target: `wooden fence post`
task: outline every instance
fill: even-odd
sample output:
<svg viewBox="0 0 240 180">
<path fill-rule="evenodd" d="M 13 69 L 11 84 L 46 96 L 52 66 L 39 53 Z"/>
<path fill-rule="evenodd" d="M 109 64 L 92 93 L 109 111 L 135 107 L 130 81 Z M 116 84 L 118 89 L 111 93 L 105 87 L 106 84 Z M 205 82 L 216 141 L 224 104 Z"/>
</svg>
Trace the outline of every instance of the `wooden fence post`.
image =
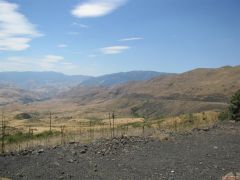
<svg viewBox="0 0 240 180">
<path fill-rule="evenodd" d="M 115 115 L 113 111 L 112 115 L 113 125 L 113 137 L 115 137 L 115 131 L 114 133 L 115 129 Z"/>
<path fill-rule="evenodd" d="M 142 130 L 143 136 L 145 136 L 145 123 L 143 123 Z"/>
<path fill-rule="evenodd" d="M 50 124 L 49 123 L 50 132 L 52 132 L 52 113 L 50 111 L 49 116 L 49 122 Z"/>
<path fill-rule="evenodd" d="M 64 142 L 63 137 L 64 139 L 64 126 L 60 126 L 61 130 L 61 144 L 65 143 Z"/>
<path fill-rule="evenodd" d="M 112 139 L 112 127 L 111 118 L 111 114 L 109 112 L 109 118 L 108 116 L 109 120 L 110 131 L 110 135 Z"/>
<path fill-rule="evenodd" d="M 1 153 L 4 154 L 5 152 L 5 130 L 6 126 L 5 125 L 5 120 L 4 113 L 2 110 L 2 136 L 1 140 L 2 138 L 1 149 Z"/>
</svg>

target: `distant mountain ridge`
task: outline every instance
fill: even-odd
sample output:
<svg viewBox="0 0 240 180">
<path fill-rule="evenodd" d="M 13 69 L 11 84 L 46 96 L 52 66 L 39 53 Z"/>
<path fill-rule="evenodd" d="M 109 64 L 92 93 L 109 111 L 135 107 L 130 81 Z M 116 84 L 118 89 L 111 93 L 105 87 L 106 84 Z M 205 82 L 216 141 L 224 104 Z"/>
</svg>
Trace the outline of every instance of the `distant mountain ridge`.
<svg viewBox="0 0 240 180">
<path fill-rule="evenodd" d="M 61 85 L 66 85 L 70 86 L 78 84 L 92 77 L 88 76 L 80 75 L 69 76 L 62 73 L 54 72 L 32 72 L 28 71 L 30 72 L 0 72 L 0 84 L 3 85 L 11 85 L 16 86 L 20 88 L 26 89 L 47 86 L 53 86 L 63 84 Z"/>
<path fill-rule="evenodd" d="M 73 88 L 79 86 L 84 87 L 84 91 L 88 92 L 89 87 L 96 87 L 103 86 L 108 87 L 116 85 L 120 85 L 132 81 L 137 81 L 148 80 L 154 77 L 160 77 L 171 75 L 167 73 L 162 73 L 151 71 L 131 71 L 133 72 L 118 73 L 106 75 L 98 77 L 94 77 L 81 75 L 66 75 L 62 73 L 54 72 L 0 72 L 0 104 L 6 104 L 9 102 L 24 102 L 24 103 L 48 99 L 55 97 L 62 93 L 67 92 Z M 99 88 L 95 88 L 96 90 Z"/>
<path fill-rule="evenodd" d="M 45 88 L 59 88 L 57 89 L 64 88 L 73 87 L 78 85 L 85 86 L 110 86 L 122 84 L 132 81 L 139 81 L 148 80 L 155 77 L 162 77 L 172 75 L 174 74 L 169 73 L 164 73 L 152 71 L 137 71 L 123 72 L 105 75 L 97 77 L 88 76 L 82 75 L 66 75 L 62 73 L 54 72 L 33 72 L 29 71 L 25 72 L 11 72 L 0 72 L 0 85 L 5 86 L 12 86 L 17 87 L 23 89 L 31 90 L 35 90 Z"/>
<path fill-rule="evenodd" d="M 93 78 L 88 79 L 82 82 L 81 85 L 84 86 L 110 86 L 123 84 L 132 81 L 142 81 L 151 79 L 155 77 L 164 77 L 172 75 L 176 75 L 172 73 L 167 73 L 151 71 L 131 71 L 129 72 L 121 72 L 119 73 L 109 74 Z"/>
<path fill-rule="evenodd" d="M 62 73 L 52 72 L 32 72 L 28 71 L 30 72 L 0 72 L 0 90 L 4 90 L 5 88 L 12 89 L 8 87 L 11 87 L 16 90 L 15 91 L 15 92 L 20 90 L 23 91 L 29 91 L 34 94 L 38 94 L 38 98 L 36 99 L 47 99 L 52 97 L 60 93 L 68 90 L 73 87 L 78 85 L 79 84 L 83 81 L 88 79 L 92 77 L 88 76 L 79 75 L 69 76 Z M 6 96 L 2 98 L 6 99 Z M 15 97 L 19 97 L 21 96 L 17 96 Z"/>
</svg>

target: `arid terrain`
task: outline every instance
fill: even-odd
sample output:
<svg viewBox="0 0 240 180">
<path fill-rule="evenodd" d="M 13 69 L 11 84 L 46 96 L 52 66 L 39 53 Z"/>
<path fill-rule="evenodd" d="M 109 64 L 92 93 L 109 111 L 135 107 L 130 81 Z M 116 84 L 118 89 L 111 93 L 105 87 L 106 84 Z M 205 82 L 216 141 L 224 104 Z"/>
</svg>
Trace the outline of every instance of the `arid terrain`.
<svg viewBox="0 0 240 180">
<path fill-rule="evenodd" d="M 236 180 L 240 180 L 240 8 L 240 0 L 77 0 L 0 0 L 0 180 L 89 180 Z"/>
<path fill-rule="evenodd" d="M 196 129 L 187 134 L 173 134 L 167 139 L 161 141 L 150 137 L 129 137 L 125 136 L 106 140 L 99 140 L 89 144 L 82 144 L 78 142 L 57 146 L 50 148 L 39 147 L 31 150 L 27 150 L 0 156 L 0 177 L 12 179 L 165 179 L 188 180 L 196 179 L 197 180 L 206 180 L 219 179 L 226 174 L 230 172 L 239 172 L 240 162 L 239 156 L 240 148 L 240 140 L 239 136 L 240 130 L 240 124 L 231 122 L 218 123 L 211 128 L 203 129 Z"/>
<path fill-rule="evenodd" d="M 230 98 L 240 87 L 240 67 L 235 67 L 224 67 L 216 69 L 198 69 L 181 74 L 166 74 L 146 80 L 122 82 L 126 80 L 126 75 L 116 84 L 111 80 L 116 79 L 119 74 L 108 75 L 100 78 L 94 78 L 73 87 L 68 86 L 62 89 L 51 87 L 51 93 L 47 92 L 44 85 L 39 87 L 34 91 L 8 85 L 2 85 L 0 89 L 0 97 L 2 113 L 1 118 L 2 122 L 1 129 L 4 145 L 0 159 L 0 176 L 12 179 L 184 179 L 210 179 L 218 179 L 230 172 L 238 172 L 240 164 L 239 154 L 240 146 L 240 124 L 223 120 L 229 120 L 229 116 L 226 112 Z"/>
<path fill-rule="evenodd" d="M 49 111 L 60 116 L 66 116 L 67 115 L 79 118 L 90 118 L 95 117 L 105 119 L 109 112 L 115 111 L 117 115 L 122 117 L 141 116 L 146 116 L 154 119 L 164 116 L 171 116 L 180 115 L 184 113 L 193 113 L 207 111 L 221 111 L 227 108 L 230 98 L 240 87 L 240 66 L 233 67 L 225 67 L 214 69 L 198 69 L 179 74 L 162 75 L 149 80 L 137 81 L 131 82 L 132 74 L 129 81 L 123 84 L 115 84 L 111 86 L 107 85 L 96 85 L 99 83 L 96 79 L 95 85 L 87 85 L 81 84 L 71 88 L 70 90 L 59 93 L 59 89 L 51 96 L 46 99 L 37 92 L 28 91 L 21 89 L 12 89 L 4 87 L 0 88 L 0 101 L 4 106 L 5 111 L 11 114 L 15 114 L 22 111 L 31 113 L 38 112 L 43 115 L 48 113 Z M 116 74 L 106 76 L 104 82 L 116 78 Z"/>
</svg>

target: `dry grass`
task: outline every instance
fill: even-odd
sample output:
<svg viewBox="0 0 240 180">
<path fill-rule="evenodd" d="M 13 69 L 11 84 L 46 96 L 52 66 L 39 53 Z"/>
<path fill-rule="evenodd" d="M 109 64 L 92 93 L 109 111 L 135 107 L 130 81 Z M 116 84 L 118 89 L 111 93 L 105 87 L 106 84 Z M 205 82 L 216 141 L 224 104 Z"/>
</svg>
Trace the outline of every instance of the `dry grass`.
<svg viewBox="0 0 240 180">
<path fill-rule="evenodd" d="M 186 132 L 190 131 L 195 128 L 202 128 L 211 126 L 217 122 L 218 120 L 219 113 L 217 112 L 210 111 L 208 112 L 199 113 L 191 114 L 185 114 L 180 116 L 172 117 L 167 118 L 156 121 L 152 124 L 152 126 L 165 130 L 182 132 Z"/>
<path fill-rule="evenodd" d="M 118 125 L 122 125 L 130 123 L 141 122 L 145 121 L 144 120 L 143 118 L 119 118 L 115 119 L 115 120 L 114 124 L 118 126 Z M 109 124 L 109 119 L 106 119 L 102 121 L 105 122 L 103 123 Z"/>
<path fill-rule="evenodd" d="M 148 136 L 162 141 L 171 139 L 168 133 L 173 131 L 176 132 L 188 132 L 195 128 L 202 128 L 212 126 L 218 119 L 218 113 L 210 111 L 208 112 L 199 113 L 191 114 L 185 114 L 180 116 L 163 118 L 155 120 L 151 120 L 144 122 L 144 119 L 140 118 L 119 118 L 115 119 L 114 136 L 128 135 L 129 136 Z M 113 135 L 113 129 L 110 128 L 109 119 L 97 120 L 99 119 L 82 119 L 72 118 L 64 121 L 59 118 L 52 121 L 52 131 L 62 132 L 60 126 L 65 126 L 62 135 L 44 138 L 45 139 L 31 139 L 25 142 L 21 142 L 12 144 L 6 144 L 6 151 L 12 151 L 24 149 L 41 145 L 42 146 L 52 146 L 71 141 L 86 143 L 90 142 L 95 139 L 104 138 L 111 138 Z M 23 120 L 19 120 L 11 119 L 7 124 L 14 127 L 17 126 L 21 127 L 18 130 L 25 133 L 29 133 L 29 126 L 34 130 L 34 134 L 38 134 L 44 132 L 49 131 L 49 120 L 46 118 L 36 121 Z M 90 121 L 95 123 L 91 124 Z"/>
</svg>

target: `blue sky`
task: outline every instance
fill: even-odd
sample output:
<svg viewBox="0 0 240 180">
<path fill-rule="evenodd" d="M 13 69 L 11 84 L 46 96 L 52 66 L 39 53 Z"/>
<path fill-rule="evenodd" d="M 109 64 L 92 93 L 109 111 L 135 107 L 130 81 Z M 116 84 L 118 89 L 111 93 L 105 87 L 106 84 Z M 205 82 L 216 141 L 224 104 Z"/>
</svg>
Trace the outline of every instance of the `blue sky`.
<svg viewBox="0 0 240 180">
<path fill-rule="evenodd" d="M 38 1 L 28 0 L 0 0 L 0 71 L 55 71 L 72 74 L 99 75 L 123 71 L 140 70 L 151 70 L 165 72 L 182 72 L 201 67 L 218 67 L 228 65 L 240 65 L 240 0 L 234 0 L 120 0 L 42 0 Z"/>
</svg>

